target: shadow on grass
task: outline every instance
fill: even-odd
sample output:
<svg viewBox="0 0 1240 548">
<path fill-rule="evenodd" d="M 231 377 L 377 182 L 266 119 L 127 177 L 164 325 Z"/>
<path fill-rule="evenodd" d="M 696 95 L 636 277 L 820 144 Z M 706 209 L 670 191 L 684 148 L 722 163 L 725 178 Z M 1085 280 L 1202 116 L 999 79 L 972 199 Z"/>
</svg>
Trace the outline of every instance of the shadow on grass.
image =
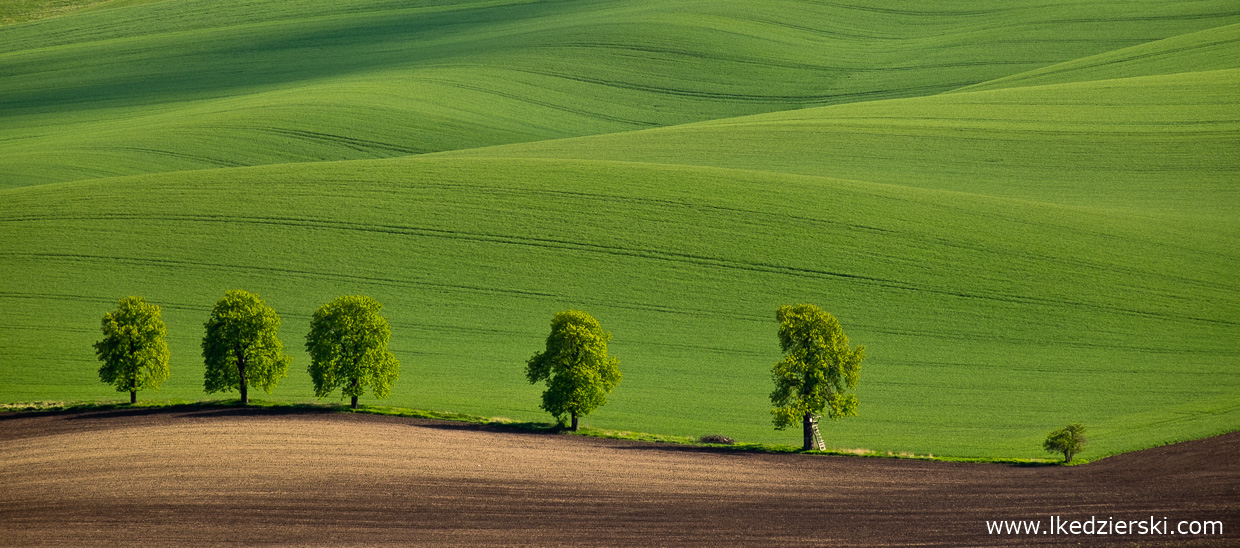
<svg viewBox="0 0 1240 548">
<path fill-rule="evenodd" d="M 86 414 L 105 415 L 113 417 L 130 416 L 140 416 L 186 409 L 192 407 L 203 407 L 205 404 L 188 404 L 172 406 L 135 406 L 128 404 L 84 404 L 51 409 L 17 410 L 0 413 L 0 421 L 39 417 Z"/>
<path fill-rule="evenodd" d="M 959 464 L 985 464 L 1007 466 L 1018 468 L 1060 466 L 1059 462 L 1025 461 L 1016 459 L 984 458 L 920 457 L 894 456 L 877 453 L 866 454 L 838 451 L 806 451 L 790 446 L 774 446 L 758 444 L 712 445 L 697 445 L 670 443 L 648 443 L 620 446 L 616 449 L 628 451 L 649 451 L 729 455 L 802 455 L 810 457 L 833 457 L 889 463 L 899 462 L 912 463 Z"/>
<path fill-rule="evenodd" d="M 1061 466 L 1063 463 L 1051 462 L 1000 462 L 997 464 L 1006 464 L 1012 467 L 1018 467 L 1022 468 L 1027 467 L 1046 467 Z"/>
<path fill-rule="evenodd" d="M 625 440 L 620 440 L 638 444 L 628 445 L 617 445 L 615 449 L 626 451 L 638 451 L 701 454 L 743 456 L 784 454 L 795 453 L 794 451 L 782 451 L 765 449 L 718 445 L 693 445 L 662 442 L 656 442 Z"/>
<path fill-rule="evenodd" d="M 196 416 L 249 416 L 272 415 L 315 414 L 335 413 L 341 411 L 342 407 L 318 404 L 268 404 L 259 402 L 244 406 L 234 399 L 223 401 L 163 404 L 159 403 L 131 405 L 126 403 L 106 404 L 87 404 L 47 410 L 31 410 L 0 413 L 0 421 L 43 416 L 68 416 L 67 420 L 92 420 L 159 415 L 186 414 Z"/>
<path fill-rule="evenodd" d="M 195 417 L 222 417 L 267 416 L 316 414 L 334 413 L 337 411 L 329 408 L 308 407 L 256 407 L 233 405 L 235 406 L 214 406 L 210 407 L 194 406 L 160 407 L 90 411 L 68 417 L 68 420 L 95 420 L 156 415 L 179 415 Z"/>
<path fill-rule="evenodd" d="M 421 419 L 428 422 L 411 423 L 407 426 L 448 431 L 468 431 L 513 434 L 538 435 L 542 436 L 562 434 L 568 432 L 564 429 L 547 423 L 525 422 L 460 422 L 436 418 L 408 417 Z"/>
<path fill-rule="evenodd" d="M 368 415 L 410 420 L 407 426 L 448 431 L 464 431 L 547 436 L 567 436 L 619 442 L 612 447 L 626 451 L 652 451 L 723 455 L 779 455 L 834 456 L 852 458 L 957 463 L 982 463 L 1020 468 L 1058 466 L 1061 462 L 993 458 L 909 457 L 829 451 L 803 451 L 796 447 L 746 443 L 728 445 L 700 444 L 689 441 L 640 433 L 597 430 L 587 427 L 578 432 L 571 432 L 564 426 L 552 423 L 508 421 L 455 413 L 375 406 L 364 406 L 355 410 L 344 404 L 302 403 L 288 403 L 253 401 L 248 405 L 241 405 L 239 400 L 146 402 L 133 405 L 126 403 L 84 403 L 46 409 L 24 409 L 0 412 L 0 422 L 21 418 L 63 416 L 70 420 L 93 420 L 162 415 L 179 415 L 187 417 L 224 417 L 347 414 Z"/>
</svg>

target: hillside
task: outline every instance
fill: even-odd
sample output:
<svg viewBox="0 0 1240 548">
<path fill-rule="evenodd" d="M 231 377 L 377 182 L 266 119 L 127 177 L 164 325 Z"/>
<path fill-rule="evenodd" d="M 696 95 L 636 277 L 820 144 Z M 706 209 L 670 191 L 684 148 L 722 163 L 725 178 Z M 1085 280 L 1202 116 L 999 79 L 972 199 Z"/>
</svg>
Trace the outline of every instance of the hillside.
<svg viewBox="0 0 1240 548">
<path fill-rule="evenodd" d="M 760 8 L 748 1 L 618 0 L 444 2 L 169 0 L 81 12 L 0 28 L 0 118 L 0 187 L 143 173 L 232 166 L 383 157 L 603 133 L 830 104 L 934 94 L 1048 65 L 1240 21 L 1240 11 L 1230 2 L 1006 2 L 1000 7 L 969 1 L 948 2 L 918 11 L 901 10 L 899 2 L 859 5 L 794 1 L 764 2 Z"/>
<path fill-rule="evenodd" d="M 1235 236 L 1237 158 L 1240 154 L 1240 69 L 1219 70 L 936 95 L 927 97 L 856 103 L 705 122 L 660 129 L 445 153 L 450 157 L 603 159 L 662 164 L 696 165 L 825 176 L 1138 214 L 1176 217 L 1178 223 L 1204 221 Z M 1217 54 L 1230 59 L 1240 58 L 1240 42 Z"/>
<path fill-rule="evenodd" d="M 1236 55 L 1240 47 L 1240 25 L 1227 25 L 1147 43 L 1053 65 L 965 87 L 956 91 L 965 91 L 1079 82 L 1240 68 L 1240 60 Z"/>
<path fill-rule="evenodd" d="M 281 335 L 296 357 L 291 374 L 270 398 L 312 400 L 301 339 L 313 308 L 340 294 L 364 293 L 380 299 L 394 326 L 393 349 L 405 365 L 390 404 L 545 421 L 521 367 L 542 343 L 551 314 L 566 307 L 589 310 L 610 332 L 626 380 L 589 422 L 606 428 L 790 443 L 800 434 L 771 430 L 769 365 L 779 358 L 773 315 L 778 304 L 812 301 L 837 314 L 854 343 L 868 346 L 859 417 L 823 426 L 829 446 L 961 456 L 1039 456 L 1045 431 L 1073 420 L 1091 426 L 1091 458 L 1240 428 L 1236 363 L 1240 350 L 1240 196 L 1240 75 L 1236 9 L 1228 2 L 949 3 L 918 11 L 818 2 L 403 2 L 201 2 L 166 0 L 0 27 L 0 272 L 0 401 L 114 398 L 117 393 L 98 382 L 93 351 L 99 317 L 124 295 L 140 294 L 165 308 L 174 372 L 163 390 L 139 397 L 201 399 L 199 340 L 208 309 L 227 288 L 260 293 L 284 318 Z"/>
<path fill-rule="evenodd" d="M 1215 234 L 1172 225 L 1151 231 L 1146 220 L 1006 199 L 834 179 L 710 168 L 590 161 L 416 158 L 204 171 L 14 189 L 0 208 L 7 249 L 2 294 L 11 307 L 8 359 L 41 366 L 7 369 L 9 397 L 25 401 L 50 393 L 106 398 L 110 391 L 94 379 L 92 349 L 96 318 L 115 296 L 139 293 L 166 307 L 177 373 L 161 397 L 194 397 L 202 386 L 197 343 L 206 309 L 229 286 L 258 291 L 286 317 L 285 337 L 295 346 L 313 308 L 338 294 L 365 293 L 383 301 L 397 331 L 393 345 L 406 364 L 392 404 L 537 418 L 537 392 L 522 380 L 522 361 L 540 347 L 549 317 L 558 309 L 584 306 L 616 334 L 612 349 L 624 360 L 625 384 L 592 420 L 603 426 L 692 434 L 719 428 L 753 439 L 781 439 L 765 422 L 768 367 L 778 357 L 771 314 L 781 302 L 819 302 L 837 313 L 855 341 L 871 347 L 861 418 L 831 426 L 831 437 L 851 446 L 912 449 L 945 454 L 1035 454 L 1041 426 L 1073 418 L 1098 426 L 1097 446 L 1117 450 L 1132 442 L 1119 435 L 1134 413 L 1196 409 L 1175 422 L 1146 425 L 1138 438 L 1217 430 L 1235 419 L 1235 247 Z M 276 392 L 283 397 L 309 397 L 305 376 L 297 373 Z M 943 430 L 979 432 L 945 439 Z M 49 331 L 59 352 L 46 354 Z"/>
</svg>

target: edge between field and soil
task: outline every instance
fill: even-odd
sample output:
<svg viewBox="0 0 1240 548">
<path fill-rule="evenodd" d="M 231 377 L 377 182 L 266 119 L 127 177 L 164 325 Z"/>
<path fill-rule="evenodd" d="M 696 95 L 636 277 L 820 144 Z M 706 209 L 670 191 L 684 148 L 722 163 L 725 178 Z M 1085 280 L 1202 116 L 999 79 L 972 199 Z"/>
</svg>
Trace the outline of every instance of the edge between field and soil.
<svg viewBox="0 0 1240 548">
<path fill-rule="evenodd" d="M 726 452 L 750 452 L 770 454 L 789 454 L 865 458 L 877 458 L 985 464 L 1002 464 L 1011 466 L 1077 466 L 1099 461 L 1112 456 L 1228 434 L 1237 430 L 1218 432 L 1204 437 L 1159 444 L 1123 452 L 1080 457 L 1066 465 L 1058 458 L 1030 459 L 995 457 L 951 457 L 885 452 L 862 449 L 803 450 L 793 445 L 754 443 L 738 441 L 732 444 L 705 443 L 691 437 L 605 429 L 583 426 L 575 433 L 556 423 L 512 420 L 504 417 L 488 417 L 454 412 L 361 404 L 356 410 L 343 403 L 294 403 L 274 401 L 252 400 L 247 406 L 234 399 L 192 401 L 182 400 L 152 400 L 131 404 L 121 401 L 53 401 L 0 403 L 0 421 L 25 417 L 96 411 L 130 410 L 165 410 L 170 412 L 200 409 L 245 409 L 315 413 L 364 414 L 414 418 L 475 425 L 499 433 L 535 433 L 549 435 L 566 435 L 684 446 Z"/>
</svg>

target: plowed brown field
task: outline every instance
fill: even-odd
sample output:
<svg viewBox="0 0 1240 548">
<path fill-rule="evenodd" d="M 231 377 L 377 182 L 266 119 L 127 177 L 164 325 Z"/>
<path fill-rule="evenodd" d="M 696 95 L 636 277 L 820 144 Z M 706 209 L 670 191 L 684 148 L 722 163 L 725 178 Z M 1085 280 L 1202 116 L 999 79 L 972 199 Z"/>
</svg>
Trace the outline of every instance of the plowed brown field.
<svg viewBox="0 0 1240 548">
<path fill-rule="evenodd" d="M 1137 542 L 1149 544 L 1235 545 L 1240 536 L 1240 433 L 1118 456 L 1080 467 L 1025 467 L 864 458 L 760 454 L 502 430 L 492 427 L 394 417 L 263 409 L 128 410 L 0 416 L 0 545 L 203 544 L 379 545 L 383 544 L 668 545 L 808 544 L 929 545 Z M 1222 520 L 1225 536 L 1072 536 L 1068 535 L 988 536 L 985 520 L 1039 519 L 1046 528 L 1052 514 L 1070 520 L 1097 518 L 1140 520 Z"/>
</svg>

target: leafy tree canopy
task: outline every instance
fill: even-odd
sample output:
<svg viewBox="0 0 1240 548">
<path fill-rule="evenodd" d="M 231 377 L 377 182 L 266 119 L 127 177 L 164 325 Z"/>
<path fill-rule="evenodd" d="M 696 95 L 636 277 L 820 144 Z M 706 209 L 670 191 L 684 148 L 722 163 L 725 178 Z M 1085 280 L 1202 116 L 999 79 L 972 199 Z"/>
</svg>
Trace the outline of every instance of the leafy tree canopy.
<svg viewBox="0 0 1240 548">
<path fill-rule="evenodd" d="M 608 355 L 607 343 L 612 335 L 603 331 L 598 321 L 586 312 L 567 310 L 556 314 L 551 321 L 551 331 L 546 340 L 545 350 L 536 354 L 527 361 L 526 375 L 531 384 L 547 380 L 547 388 L 542 395 L 542 407 L 563 423 L 566 416 L 571 417 L 572 429 L 576 429 L 578 417 L 586 415 L 606 402 L 607 396 L 622 379 L 618 366 L 619 360 Z"/>
<path fill-rule="evenodd" d="M 391 334 L 389 323 L 380 313 L 382 305 L 369 296 L 342 296 L 320 307 L 312 317 L 310 331 L 306 338 L 306 348 L 311 358 L 309 369 L 317 397 L 325 397 L 340 387 L 343 396 L 351 396 L 353 408 L 367 386 L 371 387 L 373 396 L 383 398 L 390 394 L 391 389 L 398 376 L 400 363 L 387 348 Z"/>
<path fill-rule="evenodd" d="M 833 420 L 856 415 L 857 400 L 854 394 L 845 394 L 845 389 L 853 389 L 858 382 L 861 362 L 864 358 L 864 345 L 850 349 L 849 341 L 836 318 L 814 305 L 782 305 L 777 311 L 777 319 L 780 325 L 778 335 L 784 358 L 773 366 L 772 375 L 776 387 L 770 396 L 773 406 L 772 412 L 776 429 L 783 429 L 811 416 L 825 414 Z"/>
<path fill-rule="evenodd" d="M 118 391 L 131 393 L 131 403 L 136 402 L 136 391 L 144 389 L 158 389 L 161 383 L 169 377 L 169 352 L 166 340 L 166 327 L 161 318 L 160 307 L 148 303 L 141 297 L 130 296 L 119 301 L 116 309 L 104 315 L 101 322 L 103 338 L 94 344 L 97 356 L 102 363 L 99 370 L 101 382 L 115 386 Z"/>
<path fill-rule="evenodd" d="M 216 303 L 205 325 L 206 333 L 202 341 L 202 353 L 206 367 L 204 383 L 206 393 L 239 389 L 243 403 L 248 401 L 248 386 L 257 385 L 269 394 L 281 378 L 285 377 L 292 358 L 284 353 L 284 345 L 276 334 L 281 322 L 279 316 L 256 295 L 243 290 L 230 290 Z"/>
</svg>

